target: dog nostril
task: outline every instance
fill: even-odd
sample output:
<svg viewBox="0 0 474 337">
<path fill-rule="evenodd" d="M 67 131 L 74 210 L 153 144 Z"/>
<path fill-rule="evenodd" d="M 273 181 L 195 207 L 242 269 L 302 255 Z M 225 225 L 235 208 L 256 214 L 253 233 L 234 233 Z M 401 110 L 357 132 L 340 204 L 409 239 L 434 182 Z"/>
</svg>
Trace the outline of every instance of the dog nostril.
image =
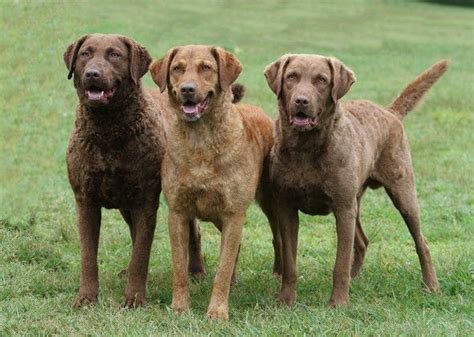
<svg viewBox="0 0 474 337">
<path fill-rule="evenodd" d="M 298 96 L 297 98 L 296 96 L 295 103 L 296 105 L 300 105 L 305 106 L 309 104 L 309 99 L 307 97 L 303 96 Z"/>
<path fill-rule="evenodd" d="M 90 77 L 96 78 L 96 79 L 101 77 L 101 75 L 99 71 L 95 69 L 91 69 L 87 71 L 85 75 L 87 79 L 88 78 L 92 78 Z"/>
<path fill-rule="evenodd" d="M 182 86 L 181 86 L 180 90 L 182 94 L 193 94 L 195 93 L 195 89 L 194 85 L 190 84 L 186 84 Z"/>
</svg>

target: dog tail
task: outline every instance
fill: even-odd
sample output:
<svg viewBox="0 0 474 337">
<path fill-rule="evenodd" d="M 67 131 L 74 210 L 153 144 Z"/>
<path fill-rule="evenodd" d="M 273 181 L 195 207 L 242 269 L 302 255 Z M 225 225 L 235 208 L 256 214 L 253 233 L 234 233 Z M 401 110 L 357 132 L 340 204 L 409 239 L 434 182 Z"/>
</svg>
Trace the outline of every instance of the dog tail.
<svg viewBox="0 0 474 337">
<path fill-rule="evenodd" d="M 448 60 L 440 60 L 415 78 L 388 107 L 389 110 L 399 118 L 402 119 L 409 111 L 413 110 L 423 97 L 440 77 L 445 73 L 448 67 Z"/>
<path fill-rule="evenodd" d="M 234 83 L 233 85 L 232 83 L 231 89 L 233 96 L 233 98 L 232 103 L 236 103 L 240 102 L 243 97 L 245 93 L 245 86 L 242 86 L 244 85 L 238 83 Z"/>
</svg>

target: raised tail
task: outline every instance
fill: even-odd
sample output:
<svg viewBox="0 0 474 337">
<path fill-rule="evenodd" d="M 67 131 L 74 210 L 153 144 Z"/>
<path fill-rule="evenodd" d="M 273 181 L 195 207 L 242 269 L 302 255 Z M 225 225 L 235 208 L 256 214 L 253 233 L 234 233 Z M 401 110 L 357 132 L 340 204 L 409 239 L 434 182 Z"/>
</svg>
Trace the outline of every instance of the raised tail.
<svg viewBox="0 0 474 337">
<path fill-rule="evenodd" d="M 399 118 L 402 119 L 409 111 L 413 110 L 423 97 L 440 77 L 445 73 L 448 67 L 448 60 L 441 60 L 436 63 L 419 75 L 412 81 L 388 107 L 389 110 Z"/>
<path fill-rule="evenodd" d="M 233 103 L 238 103 L 243 97 L 245 93 L 245 87 L 241 84 L 237 83 L 233 83 L 235 84 L 232 84 L 231 89 L 233 96 L 232 104 Z"/>
</svg>

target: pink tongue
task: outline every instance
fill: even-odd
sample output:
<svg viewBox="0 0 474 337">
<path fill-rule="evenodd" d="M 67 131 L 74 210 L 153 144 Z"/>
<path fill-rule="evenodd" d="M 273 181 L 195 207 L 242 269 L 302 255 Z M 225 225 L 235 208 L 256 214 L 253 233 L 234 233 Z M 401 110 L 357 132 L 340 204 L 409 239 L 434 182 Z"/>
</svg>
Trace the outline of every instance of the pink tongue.
<svg viewBox="0 0 474 337">
<path fill-rule="evenodd" d="M 88 90 L 87 92 L 88 98 L 94 100 L 98 100 L 102 99 L 104 95 L 104 91 L 90 91 Z"/>
<path fill-rule="evenodd" d="M 309 117 L 303 117 L 295 116 L 294 118 L 294 122 L 299 123 L 297 124 L 308 123 L 309 121 Z"/>
<path fill-rule="evenodd" d="M 192 114 L 198 112 L 198 106 L 196 105 L 182 105 L 181 107 L 183 111 L 187 114 Z"/>
</svg>

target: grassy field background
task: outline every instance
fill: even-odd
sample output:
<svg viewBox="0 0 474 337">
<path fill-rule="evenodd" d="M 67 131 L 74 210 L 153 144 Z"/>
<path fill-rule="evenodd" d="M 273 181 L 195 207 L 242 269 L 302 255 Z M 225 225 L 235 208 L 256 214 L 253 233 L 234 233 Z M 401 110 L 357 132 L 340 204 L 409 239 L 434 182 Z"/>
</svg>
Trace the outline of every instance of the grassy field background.
<svg viewBox="0 0 474 337">
<path fill-rule="evenodd" d="M 473 335 L 474 237 L 474 157 L 473 153 L 474 91 L 474 9 L 398 0 L 348 1 L 195 1 L 191 2 L 159 1 L 20 1 L 3 1 L 0 13 L 0 91 L 0 335 L 28 334 L 109 335 L 215 334 L 220 335 Z M 164 203 L 160 207 L 148 283 L 148 307 L 136 311 L 119 308 L 126 282 L 115 275 L 128 263 L 131 245 L 127 227 L 116 211 L 104 211 L 99 252 L 101 286 L 98 306 L 77 310 L 70 308 L 79 286 L 79 248 L 73 197 L 66 178 L 65 152 L 74 118 L 76 95 L 62 59 L 65 48 L 80 36 L 92 32 L 122 33 L 138 40 L 158 59 L 172 46 L 193 43 L 220 45 L 235 53 L 245 66 L 239 81 L 247 86 L 246 102 L 262 105 L 273 117 L 276 112 L 276 100 L 264 81 L 263 68 L 286 51 L 335 55 L 355 71 L 358 81 L 346 98 L 367 98 L 386 105 L 417 74 L 440 58 L 451 60 L 450 69 L 426 98 L 424 105 L 405 119 L 405 125 L 411 142 L 424 232 L 429 241 L 442 290 L 441 294 L 431 295 L 422 290 L 419 263 L 407 228 L 383 191 L 370 191 L 363 201 L 362 222 L 370 241 L 367 257 L 360 276 L 351 283 L 351 304 L 331 311 L 325 304 L 330 294 L 335 253 L 334 217 L 302 217 L 298 266 L 299 276 L 297 305 L 290 309 L 277 305 L 275 299 L 280 282 L 271 276 L 272 254 L 270 229 L 258 207 L 251 206 L 245 228 L 237 284 L 230 290 L 230 322 L 206 320 L 205 315 L 218 257 L 219 234 L 212 224 L 202 223 L 203 243 L 209 278 L 191 285 L 193 312 L 179 317 L 171 312 L 171 261 L 166 221 L 167 209 Z M 144 83 L 154 85 L 147 74 Z"/>
</svg>

